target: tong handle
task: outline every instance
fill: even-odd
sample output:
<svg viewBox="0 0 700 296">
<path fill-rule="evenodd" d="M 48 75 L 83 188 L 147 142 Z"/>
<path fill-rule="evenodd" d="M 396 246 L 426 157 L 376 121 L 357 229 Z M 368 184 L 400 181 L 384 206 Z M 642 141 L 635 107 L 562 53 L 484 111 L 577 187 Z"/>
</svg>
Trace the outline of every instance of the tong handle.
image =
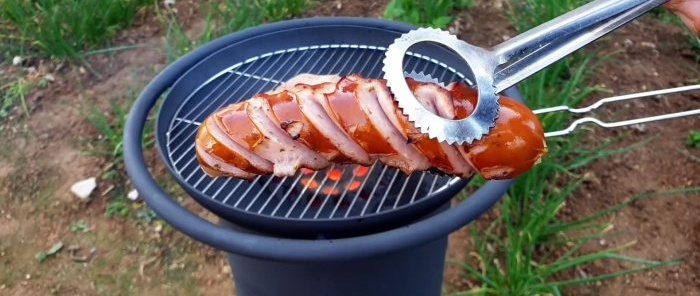
<svg viewBox="0 0 700 296">
<path fill-rule="evenodd" d="M 585 113 L 595 110 L 608 103 L 641 98 L 651 98 L 662 95 L 685 92 L 696 90 L 700 90 L 700 84 L 652 91 L 611 97 L 602 99 L 587 107 L 581 108 L 571 108 L 567 106 L 559 106 L 540 109 L 532 111 L 536 114 L 541 114 L 565 111 L 578 114 Z M 664 120 L 685 117 L 693 115 L 700 115 L 700 109 L 691 110 L 641 118 L 610 122 L 605 122 L 593 117 L 585 117 L 578 119 L 573 122 L 565 129 L 545 133 L 545 137 L 552 137 L 566 135 L 571 133 L 580 125 L 586 123 L 593 123 L 606 128 L 610 128 L 626 126 Z"/>
<path fill-rule="evenodd" d="M 496 46 L 490 50 L 496 63 L 504 66 L 494 74 L 494 83 L 498 93 L 514 85 L 586 45 L 668 1 L 669 0 L 596 0 L 558 17 Z"/>
</svg>

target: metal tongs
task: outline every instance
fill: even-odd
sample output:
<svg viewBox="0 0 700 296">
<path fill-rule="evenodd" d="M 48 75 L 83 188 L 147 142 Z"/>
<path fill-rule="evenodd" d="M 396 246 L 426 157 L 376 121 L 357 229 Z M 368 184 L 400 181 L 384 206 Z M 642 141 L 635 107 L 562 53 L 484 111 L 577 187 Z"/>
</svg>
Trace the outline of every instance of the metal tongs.
<svg viewBox="0 0 700 296">
<path fill-rule="evenodd" d="M 387 48 L 383 69 L 385 79 L 399 105 L 410 120 L 424 133 L 431 137 L 450 144 L 458 144 L 471 143 L 486 134 L 495 123 L 499 108 L 497 94 L 534 74 L 575 51 L 635 19 L 647 12 L 663 4 L 669 0 L 597 0 L 589 3 L 489 49 L 473 46 L 444 31 L 430 28 L 420 28 L 404 34 Z M 427 110 L 414 97 L 406 83 L 403 68 L 403 59 L 409 48 L 418 42 L 433 42 L 441 44 L 451 49 L 461 57 L 472 71 L 475 85 L 478 90 L 478 102 L 474 111 L 469 117 L 459 120 L 446 119 Z M 592 122 L 605 127 L 612 127 L 635 124 L 671 118 L 700 114 L 700 110 L 696 110 L 639 119 L 608 123 L 589 117 L 577 120 L 568 129 L 547 134 L 546 136 L 554 136 L 569 133 L 579 124 L 585 122 Z M 590 111 L 607 102 L 685 91 L 700 88 L 696 86 L 658 91 L 604 99 L 587 108 L 575 109 L 563 106 L 535 110 L 537 114 L 559 111 L 568 111 L 578 113 Z"/>
</svg>

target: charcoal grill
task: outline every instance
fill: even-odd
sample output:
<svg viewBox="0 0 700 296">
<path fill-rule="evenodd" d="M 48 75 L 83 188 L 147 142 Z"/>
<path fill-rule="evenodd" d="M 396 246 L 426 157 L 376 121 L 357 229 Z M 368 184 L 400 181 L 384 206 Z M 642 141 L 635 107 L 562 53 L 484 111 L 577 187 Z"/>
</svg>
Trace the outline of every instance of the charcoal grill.
<svg viewBox="0 0 700 296">
<path fill-rule="evenodd" d="M 403 33 L 415 28 L 407 24 L 373 19 L 336 17 L 292 20 L 249 29 L 220 38 L 193 51 L 166 68 L 143 91 L 130 112 L 124 136 L 125 163 L 133 184 L 156 213 L 175 228 L 197 240 L 226 252 L 229 256 L 238 295 L 439 295 L 448 234 L 467 224 L 489 209 L 509 188 L 511 181 L 490 181 L 454 207 L 450 207 L 451 200 L 470 181 L 425 172 L 407 175 L 378 163 L 369 167 L 342 165 L 315 172 L 303 170 L 293 177 L 284 178 L 261 176 L 249 181 L 227 178 L 210 178 L 200 170 L 194 154 L 194 139 L 199 123 L 218 108 L 273 88 L 282 82 L 300 73 L 348 75 L 355 73 L 370 77 L 381 77 L 381 64 L 386 46 Z M 222 219 L 219 224 L 212 223 L 187 210 L 168 196 L 150 174 L 145 163 L 140 139 L 149 113 L 159 103 L 155 129 L 157 148 L 170 174 L 193 199 Z M 468 67 L 451 51 L 432 44 L 423 44 L 411 49 L 405 60 L 405 69 L 432 74 L 442 82 L 469 81 L 471 74 Z M 517 92 L 511 88 L 505 94 L 518 99 Z"/>
</svg>

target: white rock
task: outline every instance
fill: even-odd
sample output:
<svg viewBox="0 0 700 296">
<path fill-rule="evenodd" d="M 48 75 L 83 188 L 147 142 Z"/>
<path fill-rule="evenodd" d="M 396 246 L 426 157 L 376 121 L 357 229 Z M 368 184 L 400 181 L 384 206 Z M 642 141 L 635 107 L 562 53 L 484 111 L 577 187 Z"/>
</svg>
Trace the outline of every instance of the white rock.
<svg viewBox="0 0 700 296">
<path fill-rule="evenodd" d="M 651 42 L 644 41 L 640 43 L 641 46 L 650 48 L 655 49 L 656 49 L 656 44 L 655 44 Z"/>
<path fill-rule="evenodd" d="M 19 65 L 23 62 L 23 58 L 19 56 L 15 56 L 12 61 L 12 64 L 15 66 Z"/>
<path fill-rule="evenodd" d="M 128 192 L 127 197 L 129 199 L 133 201 L 134 201 L 138 200 L 139 196 L 138 191 L 136 189 L 132 189 L 132 190 Z"/>
<path fill-rule="evenodd" d="M 79 198 L 84 200 L 89 198 L 91 194 L 96 187 L 97 186 L 95 177 L 93 177 L 88 179 L 82 180 L 75 183 L 71 186 L 71 192 Z"/>
<path fill-rule="evenodd" d="M 163 1 L 166 6 L 171 6 L 175 4 L 175 0 L 165 0 Z"/>
</svg>

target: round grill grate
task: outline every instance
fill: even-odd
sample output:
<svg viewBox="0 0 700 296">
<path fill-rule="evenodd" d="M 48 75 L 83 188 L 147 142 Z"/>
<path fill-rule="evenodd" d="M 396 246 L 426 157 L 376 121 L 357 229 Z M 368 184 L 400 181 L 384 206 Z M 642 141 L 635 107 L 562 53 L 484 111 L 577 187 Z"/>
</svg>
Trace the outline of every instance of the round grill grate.
<svg viewBox="0 0 700 296">
<path fill-rule="evenodd" d="M 228 178 L 209 178 L 201 170 L 195 156 L 193 143 L 199 123 L 216 110 L 226 105 L 247 99 L 258 93 L 266 91 L 301 73 L 350 75 L 355 73 L 368 77 L 379 78 L 386 47 L 369 44 L 344 43 L 330 44 L 313 44 L 313 32 L 299 33 L 302 38 L 294 39 L 300 46 L 278 48 L 283 42 L 256 44 L 259 53 L 237 49 L 250 49 L 244 42 L 219 52 L 202 62 L 198 70 L 186 74 L 175 84 L 163 102 L 157 122 L 158 142 L 161 153 L 176 179 L 195 199 L 223 218 L 242 225 L 278 234 L 295 235 L 301 234 L 331 236 L 334 231 L 341 230 L 347 235 L 379 228 L 388 228 L 434 210 L 455 195 L 466 184 L 465 180 L 423 172 L 407 176 L 399 171 L 377 163 L 372 166 L 340 165 L 316 172 L 303 170 L 293 177 L 283 178 L 262 175 L 251 181 Z M 404 61 L 406 71 L 429 73 L 443 83 L 467 79 L 464 74 L 446 63 L 458 58 L 450 52 L 437 46 L 427 46 L 408 53 Z M 377 31 L 382 36 L 377 40 L 386 45 L 398 36 L 398 32 Z M 345 39 L 363 39 L 351 36 Z M 271 35 L 263 40 L 271 40 Z"/>
</svg>

